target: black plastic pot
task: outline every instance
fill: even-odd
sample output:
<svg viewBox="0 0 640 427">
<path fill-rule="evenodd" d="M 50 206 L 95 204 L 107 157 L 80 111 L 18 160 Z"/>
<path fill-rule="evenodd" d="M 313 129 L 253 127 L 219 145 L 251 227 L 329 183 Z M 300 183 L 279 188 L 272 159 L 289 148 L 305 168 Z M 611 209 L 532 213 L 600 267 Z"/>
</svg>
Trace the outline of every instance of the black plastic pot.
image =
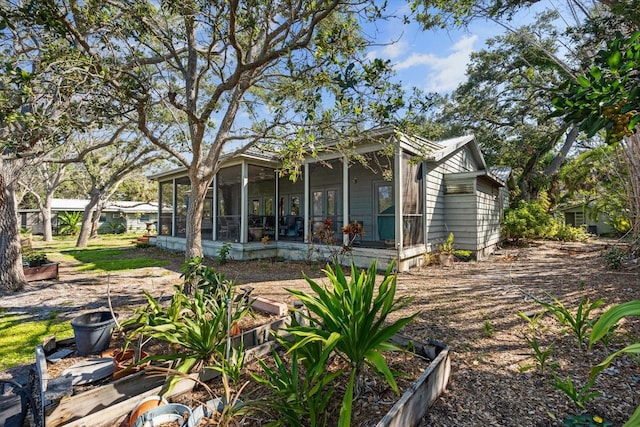
<svg viewBox="0 0 640 427">
<path fill-rule="evenodd" d="M 71 322 L 74 332 L 77 351 L 79 355 L 84 356 L 101 353 L 109 347 L 111 338 L 112 330 L 115 325 L 115 321 L 110 311 L 97 311 L 87 313 L 74 318 Z"/>
</svg>

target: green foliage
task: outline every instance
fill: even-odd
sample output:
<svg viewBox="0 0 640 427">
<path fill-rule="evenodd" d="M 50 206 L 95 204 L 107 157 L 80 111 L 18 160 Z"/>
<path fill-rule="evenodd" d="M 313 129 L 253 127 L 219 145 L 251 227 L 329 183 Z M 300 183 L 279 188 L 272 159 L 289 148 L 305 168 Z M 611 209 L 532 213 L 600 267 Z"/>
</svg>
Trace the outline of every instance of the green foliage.
<svg viewBox="0 0 640 427">
<path fill-rule="evenodd" d="M 467 250 L 457 249 L 453 253 L 456 258 L 457 259 L 464 262 L 467 262 L 473 259 L 473 255 L 472 251 Z"/>
<path fill-rule="evenodd" d="M 224 355 L 230 328 L 249 312 L 250 308 L 248 301 L 243 298 L 235 299 L 233 293 L 234 283 L 225 280 L 217 285 L 215 294 L 209 293 L 200 288 L 194 290 L 193 296 L 186 295 L 179 286 L 174 286 L 174 294 L 166 309 L 146 291 L 147 305 L 137 311 L 137 315 L 122 324 L 140 325 L 128 334 L 128 342 L 141 337 L 150 337 L 176 346 L 177 351 L 173 354 L 149 356 L 148 360 L 169 361 L 174 364 L 173 369 L 184 374 L 201 368 L 206 365 L 222 362 Z M 180 377 L 172 376 L 166 386 L 167 390 L 171 389 Z M 204 273 L 210 273 L 208 267 Z"/>
<path fill-rule="evenodd" d="M 290 361 L 288 366 L 274 349 L 272 353 L 275 364 L 275 369 L 270 368 L 262 360 L 258 361 L 266 375 L 251 374 L 254 379 L 270 388 L 273 394 L 273 398 L 269 398 L 266 403 L 269 407 L 277 410 L 280 419 L 272 424 L 279 425 L 299 426 L 308 425 L 321 427 L 327 425 L 328 414 L 326 409 L 335 389 L 331 384 L 342 373 L 341 369 L 328 373 L 328 366 L 332 352 L 337 342 L 338 334 L 333 334 L 330 339 L 325 342 L 317 341 L 297 349 L 291 349 L 295 342 L 290 342 L 281 337 L 277 337 L 278 341 L 288 350 Z M 304 373 L 300 368 L 299 364 L 304 367 Z"/>
<path fill-rule="evenodd" d="M 525 339 L 535 354 L 533 354 L 537 364 L 537 367 L 542 375 L 547 367 L 554 368 L 557 364 L 550 362 L 550 358 L 553 353 L 553 350 L 551 346 L 547 347 L 546 349 L 542 349 L 536 337 L 534 336 L 525 336 Z"/>
<path fill-rule="evenodd" d="M 617 327 L 619 323 L 623 318 L 631 316 L 640 316 L 640 300 L 636 300 L 613 306 L 606 311 L 598 320 L 594 325 L 592 329 L 589 342 L 591 347 L 596 342 L 601 340 L 608 335 L 610 331 Z M 593 381 L 598 374 L 608 367 L 615 358 L 623 354 L 631 354 L 640 355 L 640 343 L 634 343 L 623 348 L 611 354 L 603 361 L 591 369 L 590 375 Z M 625 425 L 625 427 L 638 425 L 640 418 L 640 407 L 638 407 L 632 416 Z"/>
<path fill-rule="evenodd" d="M 570 225 L 566 224 L 559 224 L 555 230 L 555 238 L 561 241 L 582 242 L 586 242 L 590 239 L 590 234 L 586 230 L 585 226 L 578 227 L 574 227 Z"/>
<path fill-rule="evenodd" d="M 553 303 L 549 303 L 538 299 L 535 301 L 547 309 L 550 313 L 554 315 L 561 325 L 566 326 L 572 331 L 577 339 L 578 347 L 581 349 L 588 334 L 588 331 L 593 324 L 593 320 L 590 316 L 591 312 L 604 304 L 604 300 L 601 299 L 591 303 L 588 298 L 582 298 L 575 310 L 575 316 L 558 298 L 552 297 Z"/>
<path fill-rule="evenodd" d="M 528 238 L 541 237 L 546 235 L 545 231 L 554 219 L 551 216 L 540 201 L 527 202 L 523 200 L 519 200 L 515 206 L 508 208 L 505 212 L 502 231 L 504 238 L 511 240 L 516 241 L 522 238 Z"/>
<path fill-rule="evenodd" d="M 585 384 L 581 389 L 577 389 L 569 376 L 567 376 L 565 380 L 563 380 L 554 374 L 554 381 L 552 385 L 566 394 L 576 405 L 582 409 L 585 409 L 585 404 L 592 399 L 601 395 L 601 393 L 596 391 L 590 391 L 596 379 L 592 379 Z"/>
<path fill-rule="evenodd" d="M 454 235 L 451 231 L 447 238 L 443 243 L 438 245 L 437 247 L 439 252 L 443 254 L 453 255 L 454 253 Z"/>
<path fill-rule="evenodd" d="M 108 234 L 122 234 L 127 231 L 125 218 L 121 217 L 117 218 L 114 218 L 106 223 L 106 227 Z"/>
<path fill-rule="evenodd" d="M 615 270 L 619 269 L 622 267 L 626 254 L 625 250 L 619 247 L 612 247 L 604 252 L 602 256 L 603 256 L 608 267 L 609 268 Z"/>
<path fill-rule="evenodd" d="M 614 424 L 612 422 L 605 420 L 600 417 L 587 414 L 582 414 L 580 415 L 572 416 L 567 418 L 563 421 L 563 425 L 567 427 L 599 427 L 597 426 L 606 427 L 610 427 Z"/>
<path fill-rule="evenodd" d="M 77 235 L 80 229 L 81 224 L 83 216 L 82 212 L 75 211 L 71 212 L 64 211 L 58 215 L 58 234 L 65 235 Z"/>
<path fill-rule="evenodd" d="M 360 271 L 352 264 L 351 275 L 348 279 L 339 265 L 335 265 L 335 270 L 328 266 L 325 272 L 331 286 L 321 286 L 310 278 L 304 276 L 315 295 L 297 290 L 287 290 L 304 304 L 309 313 L 306 317 L 310 326 L 297 325 L 287 329 L 294 336 L 294 342 L 289 348 L 289 352 L 306 351 L 305 357 L 314 369 L 321 369 L 317 364 L 318 356 L 325 354 L 328 348 L 332 348 L 338 356 L 348 362 L 349 378 L 343 400 L 338 425 L 343 426 L 350 425 L 354 392 L 361 368 L 366 364 L 382 375 L 397 394 L 398 386 L 381 352 L 400 349 L 387 341 L 418 314 L 392 321 L 388 320 L 389 315 L 403 308 L 411 301 L 407 298 L 395 298 L 396 276 L 391 273 L 393 264 L 387 269 L 381 283 L 376 287 L 377 268 L 375 260 L 367 270 Z M 310 355 L 316 360 L 308 360 Z"/>
<path fill-rule="evenodd" d="M 492 338 L 495 334 L 495 330 L 492 323 L 490 319 L 484 319 L 483 324 L 483 331 L 484 333 L 487 338 Z"/>
<path fill-rule="evenodd" d="M 568 81 L 560 88 L 561 94 L 553 100 L 557 116 L 565 116 L 565 120 L 579 124 L 581 129 L 590 137 L 602 130 L 606 131 L 608 142 L 619 142 L 625 136 L 631 135 L 640 121 L 640 85 L 635 71 L 640 67 L 640 32 L 635 32 L 627 38 L 618 32 L 615 38 L 607 42 L 607 48 L 598 52 L 591 68 L 587 73 L 578 76 L 576 81 Z"/>
<path fill-rule="evenodd" d="M 544 201 L 537 200 L 529 202 L 520 199 L 515 206 L 510 208 L 505 211 L 505 217 L 502 226 L 502 233 L 504 238 L 515 241 L 524 238 L 539 238 L 554 239 L 564 241 L 577 241 L 586 242 L 590 236 L 583 227 L 576 228 L 554 218 L 548 211 Z"/>
<path fill-rule="evenodd" d="M 46 253 L 31 250 L 29 251 L 25 251 L 22 255 L 23 264 L 25 263 L 32 267 L 37 267 L 48 263 L 49 261 Z"/>
<path fill-rule="evenodd" d="M 231 247 L 231 243 L 229 242 L 223 242 L 222 246 L 221 247 L 218 252 L 216 259 L 218 265 L 223 265 L 227 263 L 230 258 Z"/>
</svg>

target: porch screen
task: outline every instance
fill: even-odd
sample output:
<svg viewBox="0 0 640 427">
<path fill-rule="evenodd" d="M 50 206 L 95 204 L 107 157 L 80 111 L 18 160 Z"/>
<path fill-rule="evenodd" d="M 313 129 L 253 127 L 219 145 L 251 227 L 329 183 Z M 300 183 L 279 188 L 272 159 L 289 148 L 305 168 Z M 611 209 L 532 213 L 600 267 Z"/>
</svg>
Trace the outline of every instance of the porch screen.
<svg viewBox="0 0 640 427">
<path fill-rule="evenodd" d="M 159 235 L 172 235 L 173 231 L 172 227 L 173 209 L 173 187 L 172 182 L 162 182 L 160 185 L 160 198 L 159 202 L 160 208 L 160 215 L 159 222 L 157 225 L 157 231 Z"/>
<path fill-rule="evenodd" d="M 240 237 L 241 205 L 241 196 L 242 192 L 241 185 L 241 165 L 235 165 L 220 170 L 218 174 L 217 185 L 218 200 L 217 201 L 217 232 L 218 240 L 229 241 L 238 241 Z"/>
<path fill-rule="evenodd" d="M 406 247 L 424 243 L 423 230 L 423 217 L 422 164 L 419 162 L 413 162 L 409 154 L 403 152 L 401 157 L 402 167 L 401 187 L 403 196 L 402 198 L 403 204 L 402 215 L 403 245 Z"/>
</svg>

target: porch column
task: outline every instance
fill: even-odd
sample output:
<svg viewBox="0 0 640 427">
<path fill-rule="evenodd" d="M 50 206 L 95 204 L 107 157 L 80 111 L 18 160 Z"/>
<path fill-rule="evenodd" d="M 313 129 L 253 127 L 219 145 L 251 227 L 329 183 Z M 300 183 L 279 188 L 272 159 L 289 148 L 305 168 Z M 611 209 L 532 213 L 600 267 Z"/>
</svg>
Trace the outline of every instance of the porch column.
<svg viewBox="0 0 640 427">
<path fill-rule="evenodd" d="M 304 163 L 304 199 L 303 203 L 304 209 L 304 242 L 309 244 L 309 239 L 308 237 L 310 232 L 309 228 L 310 210 L 309 202 L 310 188 L 310 175 L 309 171 L 310 167 L 309 163 Z"/>
<path fill-rule="evenodd" d="M 279 240 L 280 228 L 280 206 L 279 183 L 279 175 L 278 171 L 274 171 L 275 177 L 275 197 L 273 209 L 274 209 L 275 227 L 275 235 L 274 240 Z"/>
<path fill-rule="evenodd" d="M 398 145 L 395 150 L 394 163 L 394 168 L 395 170 L 393 176 L 394 183 L 395 203 L 396 206 L 395 211 L 395 224 L 396 248 L 399 249 L 403 248 L 403 207 L 402 170 L 402 165 L 401 156 L 402 150 Z M 400 263 L 398 258 L 398 268 Z"/>
<path fill-rule="evenodd" d="M 157 213 L 156 232 L 156 236 L 160 236 L 161 234 L 162 211 L 163 202 L 162 191 L 162 182 L 158 180 L 158 206 Z"/>
<path fill-rule="evenodd" d="M 239 242 L 246 243 L 248 238 L 248 166 L 245 160 L 241 165 L 241 207 L 240 230 L 240 237 Z"/>
<path fill-rule="evenodd" d="M 215 241 L 218 239 L 217 227 L 219 211 L 218 202 L 218 172 L 214 176 L 212 183 L 213 188 L 212 193 L 212 198 L 213 198 L 212 202 L 213 208 L 212 206 L 213 211 L 212 216 L 212 240 Z"/>
<path fill-rule="evenodd" d="M 343 170 L 343 190 L 342 188 L 343 196 L 343 222 L 342 226 L 347 226 L 349 223 L 349 161 L 347 156 L 343 156 L 342 160 Z M 349 235 L 342 234 L 343 245 L 347 245 L 349 242 Z M 340 228 L 337 232 L 341 232 Z"/>
<path fill-rule="evenodd" d="M 171 236 L 176 237 L 177 219 L 176 221 L 177 215 L 177 183 L 175 177 L 172 181 L 173 200 L 172 205 L 172 231 Z"/>
</svg>

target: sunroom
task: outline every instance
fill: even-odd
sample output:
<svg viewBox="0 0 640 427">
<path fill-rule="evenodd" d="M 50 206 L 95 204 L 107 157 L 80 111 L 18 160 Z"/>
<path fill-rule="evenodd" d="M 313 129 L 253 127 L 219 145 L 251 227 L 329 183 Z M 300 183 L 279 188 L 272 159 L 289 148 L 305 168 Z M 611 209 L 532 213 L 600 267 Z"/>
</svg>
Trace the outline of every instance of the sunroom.
<svg viewBox="0 0 640 427">
<path fill-rule="evenodd" d="M 297 260 L 324 261 L 335 258 L 364 267 L 377 258 L 379 268 L 384 268 L 397 258 L 400 272 L 423 262 L 425 252 L 431 250 L 439 240 L 447 237 L 446 218 L 433 226 L 443 208 L 438 207 L 444 193 L 444 179 L 447 174 L 465 171 L 484 164 L 477 148 L 469 150 L 465 145 L 474 138 L 457 141 L 454 148 L 404 134 L 391 127 L 366 132 L 360 139 L 305 161 L 300 176 L 294 181 L 280 171 L 280 162 L 269 153 L 250 151 L 234 157 L 225 157 L 207 195 L 202 224 L 202 242 L 205 255 L 215 257 L 223 246 L 227 246 L 233 259 L 240 260 L 278 257 Z M 159 182 L 160 206 L 158 234 L 152 241 L 159 246 L 174 250 L 185 250 L 186 214 L 189 202 L 189 182 L 185 168 L 152 176 Z M 361 228 L 357 235 L 349 234 L 347 226 L 356 222 Z M 440 162 L 434 163 L 432 153 L 447 152 Z M 459 166 L 461 157 L 465 159 L 464 167 Z M 466 156 L 459 153 L 465 150 L 472 154 Z"/>
</svg>

